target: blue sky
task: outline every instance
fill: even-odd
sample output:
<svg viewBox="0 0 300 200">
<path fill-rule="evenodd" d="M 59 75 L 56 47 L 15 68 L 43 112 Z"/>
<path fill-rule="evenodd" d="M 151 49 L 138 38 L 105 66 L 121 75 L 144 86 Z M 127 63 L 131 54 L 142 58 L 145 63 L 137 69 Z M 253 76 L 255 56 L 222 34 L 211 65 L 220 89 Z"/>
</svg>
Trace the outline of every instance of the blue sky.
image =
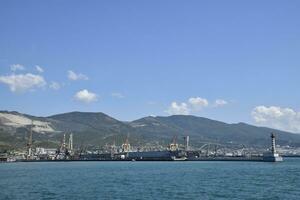
<svg viewBox="0 0 300 200">
<path fill-rule="evenodd" d="M 232 123 L 241 121 L 258 125 L 263 125 L 300 133 L 300 95 L 299 91 L 300 79 L 300 1 L 137 1 L 0 1 L 0 110 L 16 110 L 20 112 L 43 116 L 70 111 L 85 111 L 104 112 L 120 120 L 131 120 L 150 115 L 191 114 L 210 118 Z M 38 72 L 36 65 L 43 69 Z"/>
</svg>

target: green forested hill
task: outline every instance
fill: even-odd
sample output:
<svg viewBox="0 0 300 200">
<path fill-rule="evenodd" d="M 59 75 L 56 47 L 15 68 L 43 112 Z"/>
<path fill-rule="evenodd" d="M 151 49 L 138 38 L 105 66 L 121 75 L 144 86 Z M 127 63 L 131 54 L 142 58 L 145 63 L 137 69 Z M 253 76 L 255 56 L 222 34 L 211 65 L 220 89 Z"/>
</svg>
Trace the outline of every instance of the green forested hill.
<svg viewBox="0 0 300 200">
<path fill-rule="evenodd" d="M 0 148 L 20 148 L 25 147 L 26 141 L 30 127 L 29 121 L 33 120 L 34 132 L 34 142 L 35 146 L 42 146 L 53 147 L 58 146 L 64 133 L 68 135 L 71 131 L 74 135 L 74 144 L 78 146 L 99 147 L 108 144 L 112 144 L 114 140 L 117 144 L 121 144 L 129 134 L 130 142 L 134 145 L 142 145 L 148 143 L 157 143 L 165 145 L 171 141 L 174 136 L 177 136 L 179 142 L 183 142 L 183 136 L 190 135 L 191 145 L 198 146 L 206 142 L 215 142 L 223 144 L 242 144 L 248 146 L 253 146 L 264 147 L 269 145 L 270 141 L 270 133 L 275 132 L 278 139 L 278 144 L 294 146 L 300 146 L 300 135 L 267 128 L 254 126 L 243 123 L 233 124 L 229 124 L 205 118 L 193 116 L 176 115 L 167 117 L 147 117 L 130 122 L 123 122 L 115 119 L 103 113 L 81 112 L 72 112 L 46 117 L 38 117 L 12 112 L 2 111 L 0 114 Z"/>
</svg>

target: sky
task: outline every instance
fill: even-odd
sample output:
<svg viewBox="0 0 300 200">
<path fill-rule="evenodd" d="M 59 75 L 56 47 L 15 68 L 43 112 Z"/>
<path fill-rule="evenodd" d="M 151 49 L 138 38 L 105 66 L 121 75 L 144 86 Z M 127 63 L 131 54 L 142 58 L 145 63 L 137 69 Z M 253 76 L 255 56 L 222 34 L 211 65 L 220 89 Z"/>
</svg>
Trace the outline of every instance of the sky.
<svg viewBox="0 0 300 200">
<path fill-rule="evenodd" d="M 182 1 L 175 0 L 157 1 L 98 1 L 60 0 L 46 1 L 27 1 L 1 0 L 0 8 L 0 110 L 17 111 L 33 115 L 44 116 L 73 111 L 103 112 L 119 120 L 129 121 L 147 116 L 166 116 L 175 114 L 194 115 L 231 123 L 244 122 L 260 126 L 265 126 L 293 132 L 300 133 L 300 16 L 300 2 L 295 0 L 287 1 L 237 1 Z"/>
</svg>

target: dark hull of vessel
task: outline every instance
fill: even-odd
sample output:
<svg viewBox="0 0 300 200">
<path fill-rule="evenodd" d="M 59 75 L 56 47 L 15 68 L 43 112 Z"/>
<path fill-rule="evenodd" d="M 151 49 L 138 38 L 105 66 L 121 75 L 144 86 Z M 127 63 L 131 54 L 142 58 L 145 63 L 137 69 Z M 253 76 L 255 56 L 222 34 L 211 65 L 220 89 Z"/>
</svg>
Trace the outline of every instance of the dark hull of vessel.
<svg viewBox="0 0 300 200">
<path fill-rule="evenodd" d="M 220 157 L 222 156 L 214 157 L 201 157 L 195 158 L 177 159 L 173 157 L 169 157 L 165 156 L 161 157 L 153 157 L 149 152 L 148 157 L 138 157 L 142 154 L 134 154 L 124 159 L 72 159 L 52 160 L 19 160 L 16 162 L 83 162 L 81 161 L 88 162 L 96 161 L 99 162 L 114 162 L 135 161 L 190 161 L 194 162 L 197 161 L 235 161 L 254 162 L 277 162 L 280 160 L 270 159 L 265 159 L 267 158 L 260 156 L 262 157 L 256 156 L 258 157 Z M 143 156 L 145 156 L 144 153 Z"/>
<path fill-rule="evenodd" d="M 277 157 L 271 156 L 267 154 L 263 156 L 197 156 L 191 152 L 177 151 L 146 151 L 144 152 L 125 152 L 113 154 L 106 153 L 102 154 L 87 154 L 71 157 L 67 159 L 47 160 L 48 159 L 32 160 L 17 160 L 20 162 L 61 162 L 84 161 L 111 161 L 115 162 L 128 161 L 243 161 L 266 162 L 275 162 L 282 161 L 282 157 L 278 156 Z"/>
</svg>

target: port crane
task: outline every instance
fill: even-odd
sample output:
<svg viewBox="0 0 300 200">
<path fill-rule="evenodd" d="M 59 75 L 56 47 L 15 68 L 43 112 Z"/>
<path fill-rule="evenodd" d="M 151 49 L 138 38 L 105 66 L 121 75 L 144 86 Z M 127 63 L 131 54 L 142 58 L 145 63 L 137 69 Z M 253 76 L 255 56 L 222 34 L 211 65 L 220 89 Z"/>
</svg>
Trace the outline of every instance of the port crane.
<svg viewBox="0 0 300 200">
<path fill-rule="evenodd" d="M 172 151 L 177 151 L 178 149 L 177 139 L 177 135 L 176 134 L 173 138 L 173 140 L 171 144 L 169 146 L 169 150 Z"/>
<path fill-rule="evenodd" d="M 122 144 L 122 152 L 129 152 L 130 150 L 129 135 L 128 133 L 125 141 L 126 142 Z"/>
</svg>

